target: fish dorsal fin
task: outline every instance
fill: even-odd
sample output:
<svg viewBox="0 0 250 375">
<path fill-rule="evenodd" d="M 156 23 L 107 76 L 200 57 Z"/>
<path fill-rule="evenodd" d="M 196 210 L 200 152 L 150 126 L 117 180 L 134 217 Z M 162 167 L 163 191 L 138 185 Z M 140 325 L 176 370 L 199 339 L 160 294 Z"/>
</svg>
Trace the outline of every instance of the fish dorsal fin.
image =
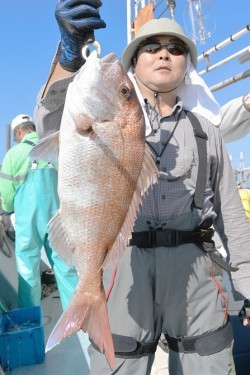
<svg viewBox="0 0 250 375">
<path fill-rule="evenodd" d="M 76 266 L 76 263 L 74 257 L 74 251 L 75 247 L 73 243 L 70 241 L 68 237 L 61 218 L 60 209 L 55 212 L 55 213 L 51 220 L 49 221 L 48 226 L 48 238 L 51 245 L 66 263 L 70 266 Z"/>
<path fill-rule="evenodd" d="M 31 160 L 41 160 L 53 162 L 57 162 L 58 161 L 59 149 L 59 131 L 58 131 L 45 137 L 30 151 L 29 156 Z"/>
<path fill-rule="evenodd" d="M 116 239 L 112 247 L 108 253 L 105 259 L 102 267 L 105 268 L 110 264 L 118 260 L 128 245 L 131 238 L 131 235 L 136 217 L 140 204 L 141 204 L 143 195 L 147 192 L 148 188 L 157 182 L 159 173 L 152 156 L 152 152 L 147 144 L 145 144 L 144 160 L 143 161 L 142 167 L 133 196 L 126 218 Z"/>
</svg>

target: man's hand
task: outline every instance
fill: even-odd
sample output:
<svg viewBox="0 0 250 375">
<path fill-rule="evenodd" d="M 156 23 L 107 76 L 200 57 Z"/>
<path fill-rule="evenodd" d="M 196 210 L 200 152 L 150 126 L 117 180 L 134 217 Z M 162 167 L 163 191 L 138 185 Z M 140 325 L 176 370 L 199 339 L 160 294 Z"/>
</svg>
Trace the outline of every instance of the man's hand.
<svg viewBox="0 0 250 375">
<path fill-rule="evenodd" d="M 250 300 L 246 300 L 245 299 L 244 304 L 239 313 L 238 316 L 241 317 L 241 322 L 243 326 L 250 326 Z"/>
<path fill-rule="evenodd" d="M 61 49 L 59 57 L 59 63 L 66 71 L 75 72 L 80 68 L 84 62 L 81 52 L 83 45 L 90 39 L 94 39 L 94 35 L 93 30 L 107 27 L 105 23 L 100 17 L 98 9 L 103 3 L 99 0 L 59 0 L 56 7 L 55 14 L 59 27 L 61 35 Z"/>
</svg>

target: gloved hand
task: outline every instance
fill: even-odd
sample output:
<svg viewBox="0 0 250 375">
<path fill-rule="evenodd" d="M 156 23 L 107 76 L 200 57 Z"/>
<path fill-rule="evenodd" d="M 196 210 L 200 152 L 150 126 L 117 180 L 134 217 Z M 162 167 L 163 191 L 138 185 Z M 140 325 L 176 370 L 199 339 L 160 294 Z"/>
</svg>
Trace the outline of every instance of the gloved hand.
<svg viewBox="0 0 250 375">
<path fill-rule="evenodd" d="M 250 326 L 250 300 L 244 300 L 244 304 L 239 313 L 238 316 L 241 317 L 241 323 L 245 326 Z"/>
<path fill-rule="evenodd" d="M 80 68 L 84 62 L 81 52 L 83 45 L 90 39 L 94 40 L 94 35 L 93 30 L 107 27 L 105 23 L 100 17 L 98 9 L 103 3 L 99 0 L 58 0 L 55 12 L 55 16 L 58 23 L 61 35 L 61 50 L 59 56 L 59 63 L 66 71 L 75 72 Z"/>
</svg>

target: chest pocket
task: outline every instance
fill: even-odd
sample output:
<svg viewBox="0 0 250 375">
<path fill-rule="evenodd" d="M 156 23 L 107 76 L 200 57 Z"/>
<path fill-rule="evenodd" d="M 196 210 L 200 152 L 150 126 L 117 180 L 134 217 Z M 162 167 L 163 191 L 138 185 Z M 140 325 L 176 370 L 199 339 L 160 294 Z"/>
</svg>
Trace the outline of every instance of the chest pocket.
<svg viewBox="0 0 250 375">
<path fill-rule="evenodd" d="M 167 148 L 164 153 L 165 154 L 161 161 L 160 179 L 164 179 L 170 182 L 175 181 L 188 174 L 191 174 L 192 167 L 197 164 L 197 156 L 195 156 L 195 152 L 193 149 L 185 147 L 180 147 L 176 145 L 169 144 Z"/>
</svg>

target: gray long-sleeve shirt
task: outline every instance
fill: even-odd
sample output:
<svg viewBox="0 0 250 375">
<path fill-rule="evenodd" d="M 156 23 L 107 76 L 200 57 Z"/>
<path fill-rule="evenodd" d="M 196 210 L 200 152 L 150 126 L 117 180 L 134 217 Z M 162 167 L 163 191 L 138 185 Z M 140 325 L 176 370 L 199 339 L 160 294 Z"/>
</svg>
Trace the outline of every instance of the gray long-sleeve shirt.
<svg viewBox="0 0 250 375">
<path fill-rule="evenodd" d="M 155 116 L 152 108 L 148 110 L 153 127 L 158 130 L 149 134 L 147 140 L 159 155 L 163 149 L 171 133 L 173 133 L 169 142 L 161 155 L 159 168 L 160 174 L 159 182 L 152 187 L 144 198 L 140 214 L 159 222 L 166 221 L 170 222 L 180 215 L 191 212 L 194 193 L 196 185 L 199 160 L 197 146 L 192 126 L 182 107 L 182 103 L 180 100 L 173 109 L 172 114 L 165 117 Z M 248 243 L 248 233 L 250 228 L 239 195 L 236 182 L 222 137 L 218 128 L 214 126 L 207 120 L 197 115 L 203 129 L 208 134 L 207 149 L 207 176 L 204 203 L 202 211 L 201 222 L 208 218 L 213 219 L 213 224 L 221 239 L 233 266 L 239 267 L 239 271 L 232 273 L 235 299 L 250 298 L 250 249 Z M 39 99 L 35 111 L 37 130 L 40 138 L 59 129 L 68 84 L 74 78 L 73 76 L 66 79 L 54 82 L 43 99 Z M 173 132 L 176 123 L 179 117 L 178 124 Z"/>
</svg>

